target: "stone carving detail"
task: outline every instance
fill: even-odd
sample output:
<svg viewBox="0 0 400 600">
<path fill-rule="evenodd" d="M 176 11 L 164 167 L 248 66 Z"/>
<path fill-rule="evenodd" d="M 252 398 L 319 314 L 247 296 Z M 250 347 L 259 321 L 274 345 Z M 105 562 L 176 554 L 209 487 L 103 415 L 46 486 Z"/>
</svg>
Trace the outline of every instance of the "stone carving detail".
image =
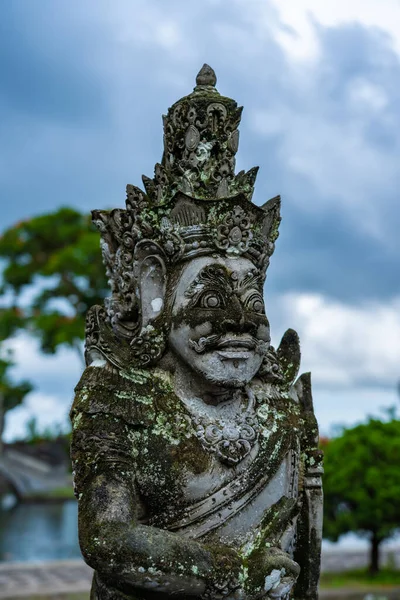
<svg viewBox="0 0 400 600">
<path fill-rule="evenodd" d="M 251 229 L 252 223 L 250 218 L 241 207 L 235 206 L 232 212 L 225 217 L 222 224 L 218 225 L 215 244 L 220 249 L 233 254 L 241 254 L 247 251 L 251 240 L 253 236 Z"/>
<path fill-rule="evenodd" d="M 254 400 L 250 399 L 247 408 L 241 413 L 235 416 L 234 420 L 221 422 L 203 416 L 193 417 L 193 425 L 195 426 L 196 434 L 205 449 L 216 454 L 221 461 L 229 465 L 235 465 L 248 455 L 257 442 L 259 430 L 259 424 L 254 411 Z"/>
<path fill-rule="evenodd" d="M 297 333 L 288 329 L 277 350 L 270 345 L 270 330 L 263 298 L 263 285 L 278 234 L 281 201 L 277 195 L 261 207 L 251 203 L 257 168 L 235 174 L 235 155 L 238 149 L 241 108 L 217 92 L 215 72 L 206 64 L 198 74 L 194 91 L 174 104 L 164 118 L 164 154 L 151 179 L 143 176 L 145 191 L 128 184 L 125 209 L 94 210 L 92 215 L 101 237 L 101 248 L 111 293 L 102 306 L 91 307 L 86 319 L 86 369 L 78 385 L 71 413 L 73 428 L 71 451 L 79 510 L 80 543 L 85 560 L 95 569 L 91 598 L 101 600 L 183 598 L 253 600 L 272 598 L 317 600 L 321 533 L 321 454 L 318 448 L 318 429 L 313 410 L 310 374 L 299 375 L 300 349 Z"/>
<path fill-rule="evenodd" d="M 205 447 L 216 454 L 223 461 L 230 465 L 236 464 L 249 454 L 257 439 L 258 435 L 258 424 L 253 416 L 248 415 L 236 418 L 234 423 L 228 424 L 209 421 L 204 418 L 199 418 L 197 422 L 196 435 Z"/>
</svg>

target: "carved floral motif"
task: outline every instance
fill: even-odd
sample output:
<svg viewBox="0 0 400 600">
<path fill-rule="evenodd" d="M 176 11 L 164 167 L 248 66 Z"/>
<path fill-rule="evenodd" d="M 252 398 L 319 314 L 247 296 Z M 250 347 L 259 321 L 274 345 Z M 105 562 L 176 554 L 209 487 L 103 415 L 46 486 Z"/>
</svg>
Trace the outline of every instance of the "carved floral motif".
<svg viewBox="0 0 400 600">
<path fill-rule="evenodd" d="M 231 465 L 235 465 L 248 455 L 257 442 L 259 429 L 259 425 L 256 416 L 248 412 L 237 417 L 231 422 L 220 422 L 204 417 L 193 419 L 197 437 L 205 448 L 211 452 L 215 453 L 221 461 Z"/>
<path fill-rule="evenodd" d="M 220 249 L 232 254 L 241 254 L 247 251 L 250 243 L 253 237 L 253 232 L 251 231 L 252 221 L 249 215 L 239 206 L 235 206 L 232 212 L 225 216 L 222 223 L 218 226 L 215 238 L 215 245 Z"/>
</svg>

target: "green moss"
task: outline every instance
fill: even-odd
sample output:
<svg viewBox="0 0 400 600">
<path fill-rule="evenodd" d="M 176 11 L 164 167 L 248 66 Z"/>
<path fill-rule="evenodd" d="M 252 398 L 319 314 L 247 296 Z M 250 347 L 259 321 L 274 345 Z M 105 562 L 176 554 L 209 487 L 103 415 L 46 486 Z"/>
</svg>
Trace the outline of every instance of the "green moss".
<svg viewBox="0 0 400 600">
<path fill-rule="evenodd" d="M 120 372 L 120 376 L 134 383 L 141 384 L 146 384 L 150 380 L 152 375 L 149 371 L 141 369 L 135 369 L 130 371 L 122 370 Z"/>
</svg>

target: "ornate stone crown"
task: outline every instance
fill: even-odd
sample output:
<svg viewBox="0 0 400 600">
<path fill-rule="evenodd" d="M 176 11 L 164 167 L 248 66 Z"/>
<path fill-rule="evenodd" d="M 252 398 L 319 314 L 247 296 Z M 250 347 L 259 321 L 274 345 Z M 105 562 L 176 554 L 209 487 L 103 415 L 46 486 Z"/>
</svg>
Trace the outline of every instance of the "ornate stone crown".
<svg viewBox="0 0 400 600">
<path fill-rule="evenodd" d="M 239 127 L 242 110 L 234 100 L 220 95 L 215 87 L 216 81 L 215 73 L 208 65 L 204 65 L 197 77 L 195 91 L 174 104 L 163 117 L 164 131 L 164 152 L 161 164 L 156 164 L 154 180 L 143 176 L 143 182 L 149 197 L 157 204 L 167 202 L 178 192 L 182 192 L 192 198 L 210 200 L 232 197 L 242 194 L 250 201 L 252 196 L 258 167 L 252 169 L 246 173 L 242 171 L 235 176 L 235 156 L 238 149 L 239 137 Z"/>
<path fill-rule="evenodd" d="M 198 75 L 193 93 L 176 102 L 164 117 L 164 152 L 161 164 L 156 164 L 154 180 L 143 176 L 145 191 L 131 185 L 127 186 L 126 209 L 96 210 L 92 212 L 94 222 L 101 232 L 103 256 L 113 295 L 106 303 L 107 313 L 115 326 L 118 321 L 131 320 L 137 307 L 140 294 L 138 279 L 138 264 L 145 253 L 151 252 L 161 257 L 166 266 L 207 254 L 234 256 L 241 255 L 248 258 L 265 274 L 278 232 L 280 217 L 280 196 L 273 198 L 260 208 L 251 202 L 258 167 L 235 174 L 235 155 L 238 148 L 239 133 L 238 128 L 242 111 L 234 100 L 221 96 L 215 88 L 216 79 L 214 71 L 205 64 Z"/>
</svg>

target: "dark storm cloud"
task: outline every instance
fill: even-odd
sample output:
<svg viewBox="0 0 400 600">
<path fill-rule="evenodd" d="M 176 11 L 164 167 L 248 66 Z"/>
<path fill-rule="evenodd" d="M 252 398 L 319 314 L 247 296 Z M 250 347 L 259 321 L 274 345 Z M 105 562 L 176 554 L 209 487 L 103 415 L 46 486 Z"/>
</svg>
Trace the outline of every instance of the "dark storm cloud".
<svg viewBox="0 0 400 600">
<path fill-rule="evenodd" d="M 107 2 L 76 4 L 43 2 L 39 4 L 12 1 L 2 8 L 0 45 L 3 76 L 0 93 L 1 126 L 0 169 L 0 197 L 8 206 L 4 227 L 21 218 L 70 204 L 86 209 L 123 205 L 125 183 L 140 184 L 141 173 L 150 175 L 162 152 L 161 114 L 177 98 L 191 91 L 196 71 L 206 59 L 217 71 L 219 90 L 244 105 L 238 168 L 261 167 L 255 197 L 257 204 L 280 192 L 283 197 L 283 225 L 270 273 L 270 292 L 316 291 L 354 302 L 369 296 L 385 298 L 398 292 L 398 283 L 394 277 L 400 246 L 397 232 L 400 225 L 397 191 L 400 183 L 398 161 L 400 137 L 399 60 L 383 33 L 356 25 L 325 28 L 316 25 L 321 51 L 314 64 L 293 64 L 274 39 L 274 32 L 282 27 L 273 8 L 259 15 L 234 1 L 228 13 L 224 2 L 214 1 L 183 6 L 182 2 L 121 3 L 112 10 Z"/>
<path fill-rule="evenodd" d="M 283 200 L 281 234 L 276 244 L 276 252 L 272 259 L 267 285 L 270 294 L 287 292 L 293 290 L 300 292 L 320 292 L 347 303 L 356 304 L 367 299 L 384 299 L 400 293 L 399 279 L 395 276 L 399 269 L 399 255 L 384 248 L 381 243 L 353 227 L 347 216 L 330 209 L 312 218 L 295 206 L 288 207 Z"/>
<path fill-rule="evenodd" d="M 390 47 L 387 38 L 379 32 L 354 25 L 331 29 L 319 28 L 320 58 L 310 71 L 305 68 L 300 79 L 278 73 L 270 94 L 267 90 L 261 100 L 250 97 L 246 107 L 255 115 L 262 105 L 262 116 L 253 119 L 253 131 L 259 135 L 255 138 L 248 136 L 244 143 L 246 156 L 262 164 L 256 198 L 259 203 L 280 191 L 283 197 L 281 234 L 271 268 L 270 285 L 279 293 L 291 290 L 322 292 L 345 301 L 358 302 L 370 298 L 386 298 L 400 293 L 399 269 L 400 243 L 400 210 L 398 196 L 400 181 L 399 157 L 400 151 L 400 65 L 398 57 Z"/>
<path fill-rule="evenodd" d="M 90 49 L 86 44 L 78 29 L 77 34 L 65 27 L 57 16 L 56 5 L 43 2 L 40 8 L 36 3 L 12 1 L 2 5 L 0 24 L 0 68 L 1 74 L 0 101 L 3 113 L 9 117 L 2 120 L 4 125 L 14 115 L 28 115 L 33 118 L 58 121 L 62 123 L 69 122 L 75 125 L 92 120 L 98 122 L 104 114 L 106 96 L 103 91 L 104 86 L 99 73 L 87 68 L 85 53 Z"/>
</svg>

